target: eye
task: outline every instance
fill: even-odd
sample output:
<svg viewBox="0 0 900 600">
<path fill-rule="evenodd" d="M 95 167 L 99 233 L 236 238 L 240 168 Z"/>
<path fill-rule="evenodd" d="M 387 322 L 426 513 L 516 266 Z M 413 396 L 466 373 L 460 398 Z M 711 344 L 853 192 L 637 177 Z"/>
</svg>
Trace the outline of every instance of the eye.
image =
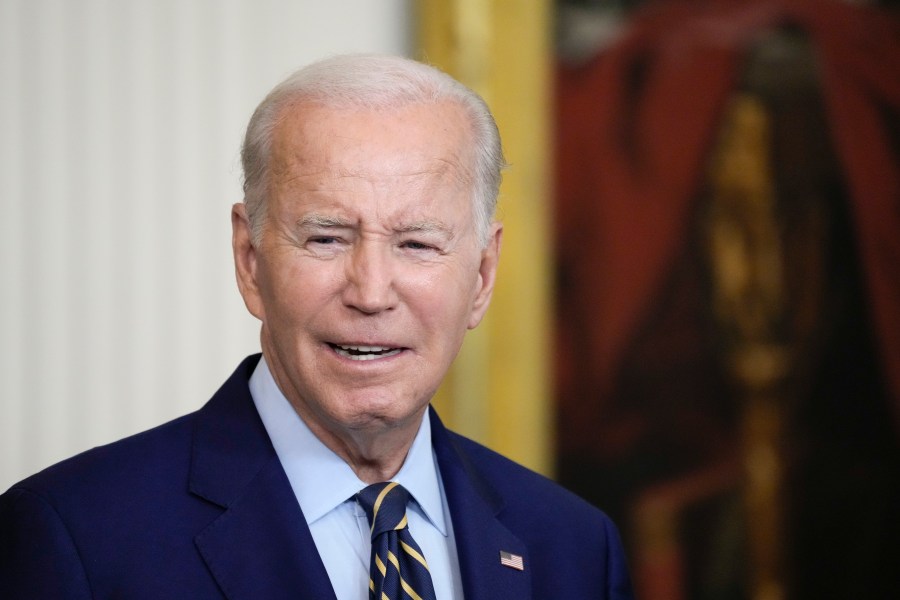
<svg viewBox="0 0 900 600">
<path fill-rule="evenodd" d="M 309 243 L 319 245 L 329 245 L 334 244 L 338 241 L 336 237 L 330 236 L 317 236 L 309 238 Z"/>
<path fill-rule="evenodd" d="M 401 247 L 412 250 L 435 250 L 434 246 L 417 241 L 413 240 L 407 240 L 402 243 Z"/>
</svg>

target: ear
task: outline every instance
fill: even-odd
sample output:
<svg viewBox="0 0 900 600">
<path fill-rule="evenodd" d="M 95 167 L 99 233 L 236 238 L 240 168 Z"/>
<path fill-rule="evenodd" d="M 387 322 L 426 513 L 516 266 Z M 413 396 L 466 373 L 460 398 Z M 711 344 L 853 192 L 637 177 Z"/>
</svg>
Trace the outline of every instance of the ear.
<svg viewBox="0 0 900 600">
<path fill-rule="evenodd" d="M 250 313 L 262 321 L 264 317 L 263 305 L 258 284 L 258 273 L 257 250 L 253 244 L 250 224 L 246 212 L 246 206 L 242 203 L 235 203 L 232 208 L 231 214 L 232 230 L 232 244 L 237 284 L 245 304 Z"/>
<path fill-rule="evenodd" d="M 494 222 L 491 227 L 490 239 L 487 245 L 482 251 L 476 293 L 469 319 L 468 328 L 473 329 L 480 323 L 484 316 L 490 303 L 494 287 L 502 242 L 503 227 L 500 223 Z"/>
</svg>

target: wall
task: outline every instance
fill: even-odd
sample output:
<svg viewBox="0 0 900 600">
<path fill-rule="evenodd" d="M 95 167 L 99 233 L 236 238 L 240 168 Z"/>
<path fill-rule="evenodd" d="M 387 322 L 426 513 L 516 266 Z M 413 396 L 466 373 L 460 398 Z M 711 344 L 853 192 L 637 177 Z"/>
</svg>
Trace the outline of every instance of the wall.
<svg viewBox="0 0 900 600">
<path fill-rule="evenodd" d="M 77 0 L 0 0 L 0 237 L 0 490 L 26 475 L 74 453 L 141 430 L 199 407 L 245 355 L 258 350 L 258 324 L 244 309 L 234 283 L 230 251 L 229 207 L 240 198 L 239 148 L 242 131 L 253 108 L 271 86 L 295 68 L 317 57 L 344 51 L 410 52 L 409 0 L 229 0 Z"/>
</svg>

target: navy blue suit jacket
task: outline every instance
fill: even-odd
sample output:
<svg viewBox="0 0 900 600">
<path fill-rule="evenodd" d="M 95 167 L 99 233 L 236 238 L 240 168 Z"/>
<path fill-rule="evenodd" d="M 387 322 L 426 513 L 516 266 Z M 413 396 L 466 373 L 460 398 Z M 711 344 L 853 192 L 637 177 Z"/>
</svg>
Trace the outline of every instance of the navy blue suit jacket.
<svg viewBox="0 0 900 600">
<path fill-rule="evenodd" d="M 0 599 L 13 600 L 104 598 L 131 599 L 334 600 L 334 594 L 295 496 L 253 404 L 247 385 L 259 356 L 247 359 L 201 410 L 138 435 L 83 453 L 22 481 L 0 497 Z M 455 533 L 464 592 L 466 600 L 626 599 L 632 595 L 616 528 L 603 513 L 552 482 L 449 430 L 433 415 L 432 436 Z M 523 572 L 500 564 L 500 550 L 523 556 Z"/>
</svg>

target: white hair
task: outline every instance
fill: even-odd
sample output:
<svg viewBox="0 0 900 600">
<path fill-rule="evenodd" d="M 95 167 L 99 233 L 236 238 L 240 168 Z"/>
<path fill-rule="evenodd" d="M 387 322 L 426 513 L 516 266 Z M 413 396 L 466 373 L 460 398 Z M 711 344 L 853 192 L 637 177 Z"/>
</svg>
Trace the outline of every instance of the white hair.
<svg viewBox="0 0 900 600">
<path fill-rule="evenodd" d="M 460 106 L 471 124 L 474 155 L 473 210 L 476 232 L 482 246 L 486 246 L 495 211 L 502 170 L 505 166 L 498 129 L 487 105 L 480 96 L 445 73 L 433 67 L 407 58 L 381 55 L 341 55 L 315 62 L 295 72 L 271 91 L 256 109 L 249 122 L 242 147 L 243 183 L 244 198 L 254 242 L 260 242 L 266 215 L 269 164 L 273 134 L 287 104 L 299 101 L 310 100 L 332 107 L 353 107 L 379 109 L 399 108 L 411 104 L 424 104 L 450 101 Z"/>
</svg>

